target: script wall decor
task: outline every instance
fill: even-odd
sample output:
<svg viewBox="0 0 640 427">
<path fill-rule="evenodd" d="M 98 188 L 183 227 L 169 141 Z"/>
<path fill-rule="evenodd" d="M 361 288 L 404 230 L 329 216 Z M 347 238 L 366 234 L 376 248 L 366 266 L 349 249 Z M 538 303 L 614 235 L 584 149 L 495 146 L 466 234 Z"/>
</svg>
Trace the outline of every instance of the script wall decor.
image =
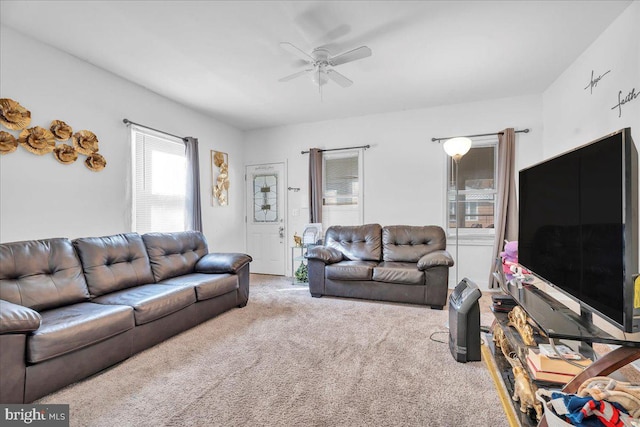
<svg viewBox="0 0 640 427">
<path fill-rule="evenodd" d="M 73 133 L 73 128 L 62 120 L 53 120 L 50 124 L 48 129 L 38 126 L 28 127 L 31 123 L 31 112 L 14 100 L 7 98 L 0 98 L 0 124 L 10 131 L 20 131 L 17 135 L 4 131 L 0 131 L 0 154 L 5 155 L 14 152 L 19 145 L 31 153 L 41 156 L 50 153 L 60 163 L 66 165 L 74 163 L 80 154 L 87 156 L 84 163 L 89 170 L 97 172 L 105 168 L 107 163 L 104 157 L 99 152 L 98 138 L 94 133 L 88 130 L 83 130 Z M 62 144 L 56 145 L 56 141 L 63 142 L 71 140 L 71 144 Z"/>
<path fill-rule="evenodd" d="M 229 169 L 228 158 L 228 154 L 220 151 L 211 150 L 211 165 L 212 187 L 212 206 L 226 206 L 229 204 L 228 195 L 229 184 L 230 186 L 228 167 Z"/>
</svg>

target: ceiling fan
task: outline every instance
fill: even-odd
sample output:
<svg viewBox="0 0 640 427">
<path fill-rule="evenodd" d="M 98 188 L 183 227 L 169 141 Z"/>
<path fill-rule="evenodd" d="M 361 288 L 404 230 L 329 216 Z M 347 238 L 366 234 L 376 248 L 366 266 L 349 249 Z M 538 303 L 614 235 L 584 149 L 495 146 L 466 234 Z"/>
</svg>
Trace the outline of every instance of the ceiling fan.
<svg viewBox="0 0 640 427">
<path fill-rule="evenodd" d="M 339 65 L 368 57 L 372 55 L 372 50 L 365 45 L 338 55 L 332 56 L 328 49 L 321 47 L 315 49 L 309 54 L 290 43 L 281 41 L 280 45 L 282 49 L 304 60 L 307 64 L 307 68 L 303 70 L 279 79 L 280 82 L 285 82 L 304 75 L 310 75 L 313 81 L 320 88 L 331 80 L 343 87 L 348 87 L 352 85 L 352 81 L 332 68 Z"/>
</svg>

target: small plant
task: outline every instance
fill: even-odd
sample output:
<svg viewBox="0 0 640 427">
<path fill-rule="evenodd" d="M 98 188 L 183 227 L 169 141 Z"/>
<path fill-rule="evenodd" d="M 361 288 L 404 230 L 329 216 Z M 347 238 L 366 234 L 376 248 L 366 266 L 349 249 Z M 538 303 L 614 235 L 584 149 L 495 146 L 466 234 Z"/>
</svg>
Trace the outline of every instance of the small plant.
<svg viewBox="0 0 640 427">
<path fill-rule="evenodd" d="M 302 261 L 300 265 L 295 272 L 295 277 L 296 281 L 303 283 L 307 283 L 308 281 L 308 269 L 307 265 L 303 262 Z"/>
</svg>

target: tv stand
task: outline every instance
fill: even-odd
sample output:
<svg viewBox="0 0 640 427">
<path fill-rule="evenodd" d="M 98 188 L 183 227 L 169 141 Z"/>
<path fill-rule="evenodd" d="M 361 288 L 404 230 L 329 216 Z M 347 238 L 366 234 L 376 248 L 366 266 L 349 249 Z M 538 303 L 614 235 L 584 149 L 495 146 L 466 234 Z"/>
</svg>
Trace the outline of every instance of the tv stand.
<svg viewBox="0 0 640 427">
<path fill-rule="evenodd" d="M 584 381 L 595 376 L 606 376 L 640 358 L 640 342 L 617 338 L 599 328 L 592 323 L 591 313 L 584 309 L 578 314 L 533 285 L 520 283 L 514 280 L 507 282 L 499 262 L 494 274 L 504 292 L 513 297 L 516 302 L 538 326 L 539 334 L 535 338 L 537 344 L 551 341 L 566 340 L 568 345 L 579 346 L 579 352 L 594 360 L 593 343 L 615 344 L 620 347 L 600 357 L 592 364 L 563 387 L 561 385 L 532 381 L 537 388 L 559 388 L 568 393 L 575 393 Z M 493 327 L 498 327 L 503 331 L 509 345 L 528 371 L 526 360 L 528 349 L 514 328 L 508 326 L 507 313 L 494 313 L 496 318 Z M 505 391 L 510 395 L 514 392 L 514 387 L 510 364 L 499 350 L 491 342 L 489 346 L 493 356 L 493 361 L 502 378 L 500 378 Z M 529 414 L 520 413 L 518 403 L 505 403 L 509 399 L 501 399 L 512 425 L 533 426 L 544 427 L 548 425 L 544 415 L 539 423 Z M 506 407 L 511 404 L 512 412 Z"/>
</svg>

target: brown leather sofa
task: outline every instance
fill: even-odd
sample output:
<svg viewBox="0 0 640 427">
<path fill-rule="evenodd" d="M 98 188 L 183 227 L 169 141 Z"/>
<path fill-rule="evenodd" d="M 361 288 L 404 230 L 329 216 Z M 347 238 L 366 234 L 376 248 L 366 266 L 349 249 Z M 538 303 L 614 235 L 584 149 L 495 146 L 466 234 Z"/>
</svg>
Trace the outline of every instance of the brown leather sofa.
<svg viewBox="0 0 640 427">
<path fill-rule="evenodd" d="M 307 253 L 310 291 L 313 297 L 320 297 L 326 295 L 429 305 L 435 309 L 442 309 L 446 302 L 447 297 L 449 268 L 454 264 L 452 257 L 446 250 L 446 238 L 444 230 L 437 226 L 389 226 L 381 227 L 378 223 L 359 226 L 334 226 L 327 229 L 324 246 L 317 246 L 309 249 Z"/>
<path fill-rule="evenodd" d="M 102 237 L 79 238 L 73 241 L 63 238 L 7 243 L 0 245 L 0 403 L 27 403 L 121 361 L 176 334 L 232 308 L 246 306 L 249 294 L 249 255 L 234 253 L 209 253 L 204 236 L 198 232 L 144 234 L 131 233 Z"/>
</svg>

